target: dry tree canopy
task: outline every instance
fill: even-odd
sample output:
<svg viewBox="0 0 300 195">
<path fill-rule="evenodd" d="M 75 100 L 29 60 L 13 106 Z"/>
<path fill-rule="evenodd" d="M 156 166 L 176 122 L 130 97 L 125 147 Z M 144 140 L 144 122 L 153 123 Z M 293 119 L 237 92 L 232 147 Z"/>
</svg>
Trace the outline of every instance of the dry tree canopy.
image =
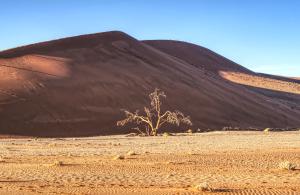
<svg viewBox="0 0 300 195">
<path fill-rule="evenodd" d="M 179 126 L 181 123 L 189 125 L 193 125 L 189 116 L 185 116 L 182 112 L 176 110 L 176 111 L 172 112 L 168 110 L 163 113 L 161 111 L 161 104 L 162 106 L 161 98 L 166 98 L 166 96 L 164 92 L 156 88 L 153 92 L 149 94 L 150 101 L 151 101 L 149 109 L 148 107 L 144 107 L 145 116 L 141 115 L 140 115 L 138 110 L 134 112 L 131 112 L 127 110 L 124 110 L 124 111 L 126 118 L 117 122 L 118 127 L 119 126 L 124 126 L 129 123 L 134 123 L 138 125 L 144 125 L 146 129 L 142 130 L 140 130 L 137 126 L 136 128 L 139 132 L 143 134 L 156 136 L 161 126 L 166 123 L 173 124 Z"/>
</svg>

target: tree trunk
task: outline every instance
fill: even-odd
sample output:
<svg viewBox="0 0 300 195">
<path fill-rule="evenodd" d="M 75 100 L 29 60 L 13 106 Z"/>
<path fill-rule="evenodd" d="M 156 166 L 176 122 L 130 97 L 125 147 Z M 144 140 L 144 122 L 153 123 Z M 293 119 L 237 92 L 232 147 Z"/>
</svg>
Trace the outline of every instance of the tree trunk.
<svg viewBox="0 0 300 195">
<path fill-rule="evenodd" d="M 151 132 L 153 136 L 157 136 L 157 129 L 155 128 L 154 129 L 153 128 Z"/>
</svg>

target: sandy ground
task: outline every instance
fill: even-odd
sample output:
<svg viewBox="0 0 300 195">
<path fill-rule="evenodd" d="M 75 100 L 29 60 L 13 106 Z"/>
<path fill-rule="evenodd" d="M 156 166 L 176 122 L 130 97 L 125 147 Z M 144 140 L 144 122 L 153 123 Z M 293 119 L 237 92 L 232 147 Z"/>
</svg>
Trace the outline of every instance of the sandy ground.
<svg viewBox="0 0 300 195">
<path fill-rule="evenodd" d="M 300 132 L 212 132 L 190 135 L 184 134 L 165 137 L 141 137 L 107 136 L 84 138 L 44 139 L 0 139 L 0 194 L 118 194 L 261 194 L 300 194 Z M 298 165 L 297 169 L 293 171 L 280 170 L 277 164 L 287 160 Z M 202 192 L 195 190 L 194 186 L 205 181 L 213 188 L 215 192 Z M 115 155 L 124 155 L 125 159 L 114 160 Z M 138 155 L 127 155 L 128 151 L 133 151 Z M 61 161 L 63 165 L 55 165 L 55 161 Z"/>
</svg>

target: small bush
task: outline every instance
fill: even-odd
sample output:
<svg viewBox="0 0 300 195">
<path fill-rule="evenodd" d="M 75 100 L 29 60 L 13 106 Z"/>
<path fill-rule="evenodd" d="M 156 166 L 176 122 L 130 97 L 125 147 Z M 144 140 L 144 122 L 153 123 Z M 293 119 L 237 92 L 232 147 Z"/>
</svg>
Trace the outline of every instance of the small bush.
<svg viewBox="0 0 300 195">
<path fill-rule="evenodd" d="M 133 151 L 128 151 L 127 154 L 129 156 L 138 155 Z"/>
<path fill-rule="evenodd" d="M 288 161 L 283 162 L 279 163 L 279 168 L 283 170 L 295 170 L 296 169 L 296 165 Z"/>
<path fill-rule="evenodd" d="M 189 151 L 188 154 L 189 155 L 196 155 L 197 153 L 193 151 Z"/>
<path fill-rule="evenodd" d="M 54 166 L 63 166 L 65 164 L 61 161 L 56 161 L 51 165 Z"/>
<path fill-rule="evenodd" d="M 270 128 L 266 128 L 265 130 L 264 128 L 264 132 L 270 132 L 272 130 Z"/>
<path fill-rule="evenodd" d="M 122 155 L 118 155 L 114 157 L 113 160 L 122 160 L 126 158 Z"/>
<path fill-rule="evenodd" d="M 167 132 L 164 132 L 163 135 L 165 137 L 171 136 L 171 134 Z"/>
<path fill-rule="evenodd" d="M 195 186 L 194 188 L 198 191 L 203 191 L 203 192 L 207 191 L 212 192 L 213 190 L 209 185 L 207 182 L 202 182 L 204 183 L 201 183 Z"/>
</svg>

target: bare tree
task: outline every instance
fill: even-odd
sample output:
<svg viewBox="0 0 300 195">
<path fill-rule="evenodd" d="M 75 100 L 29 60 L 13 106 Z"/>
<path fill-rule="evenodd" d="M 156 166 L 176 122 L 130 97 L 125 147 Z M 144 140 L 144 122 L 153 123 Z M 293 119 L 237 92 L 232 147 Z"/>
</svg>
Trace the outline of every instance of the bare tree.
<svg viewBox="0 0 300 195">
<path fill-rule="evenodd" d="M 161 111 L 161 104 L 162 106 L 161 98 L 166 98 L 166 96 L 164 92 L 156 88 L 153 92 L 149 94 L 149 97 L 151 101 L 149 109 L 148 107 L 144 107 L 145 116 L 140 115 L 138 110 L 134 112 L 131 112 L 127 110 L 124 110 L 124 111 L 126 118 L 117 122 L 117 126 L 124 126 L 129 123 L 135 123 L 138 125 L 145 125 L 145 129 L 141 131 L 138 127 L 134 128 L 137 130 L 141 133 L 148 135 L 151 135 L 156 136 L 160 127 L 164 124 L 166 123 L 175 124 L 178 126 L 182 123 L 189 125 L 192 125 L 192 123 L 189 116 L 185 116 L 182 112 L 178 111 L 170 112 L 172 111 L 167 111 L 163 113 Z"/>
</svg>

